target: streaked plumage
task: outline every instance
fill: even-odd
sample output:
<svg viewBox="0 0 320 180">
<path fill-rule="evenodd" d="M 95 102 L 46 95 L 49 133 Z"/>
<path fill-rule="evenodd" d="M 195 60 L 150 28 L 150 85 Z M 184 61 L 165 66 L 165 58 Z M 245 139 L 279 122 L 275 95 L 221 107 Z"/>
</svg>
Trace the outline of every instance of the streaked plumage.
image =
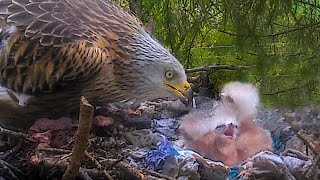
<svg viewBox="0 0 320 180">
<path fill-rule="evenodd" d="M 12 96 L 21 101 L 17 111 L 24 116 L 32 117 L 48 115 L 49 116 L 61 114 L 73 111 L 77 109 L 80 95 L 84 95 L 94 104 L 100 104 L 125 100 L 141 101 L 162 98 L 180 99 L 186 103 L 190 94 L 190 86 L 187 82 L 183 67 L 170 53 L 148 35 L 137 18 L 114 3 L 107 0 L 0 0 L 1 31 L 0 80 L 1 85 L 7 88 Z M 4 115 L 4 119 L 13 119 L 8 115 Z M 172 71 L 173 77 L 166 76 Z"/>
</svg>

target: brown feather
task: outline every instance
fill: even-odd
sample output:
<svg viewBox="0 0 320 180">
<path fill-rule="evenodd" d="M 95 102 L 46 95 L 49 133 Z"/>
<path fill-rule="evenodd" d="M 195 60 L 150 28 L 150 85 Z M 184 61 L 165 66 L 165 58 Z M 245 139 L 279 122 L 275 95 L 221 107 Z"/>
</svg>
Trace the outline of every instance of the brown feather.
<svg viewBox="0 0 320 180">
<path fill-rule="evenodd" d="M 177 87 L 186 82 L 185 72 L 181 64 L 164 48 L 146 33 L 140 21 L 132 14 L 110 0 L 0 0 L 0 84 L 11 91 L 18 99 L 18 103 L 27 106 L 21 107 L 15 104 L 6 108 L 0 109 L 0 125 L 9 124 L 25 127 L 23 123 L 14 123 L 18 119 L 24 118 L 23 122 L 30 122 L 40 117 L 56 118 L 67 115 L 78 110 L 80 96 L 84 96 L 94 105 L 102 105 L 106 103 L 132 100 L 141 101 L 150 100 L 158 98 L 178 98 L 164 84 L 164 69 L 171 68 L 177 72 L 177 78 L 172 81 Z"/>
<path fill-rule="evenodd" d="M 129 13 L 124 11 L 119 11 L 119 7 L 113 3 L 108 3 L 101 0 L 92 1 L 86 0 L 68 1 L 49 0 L 33 3 L 24 0 L 6 1 L 0 2 L 0 14 L 4 15 L 8 25 L 12 24 L 18 26 L 19 32 L 14 33 L 10 38 L 0 59 L 1 63 L 1 67 L 0 83 L 5 86 L 13 89 L 14 91 L 32 94 L 37 93 L 54 92 L 56 87 L 63 86 L 68 83 L 88 80 L 97 72 L 101 69 L 104 64 L 102 60 L 106 61 L 106 58 L 110 60 L 115 59 L 119 56 L 126 57 L 122 60 L 129 60 L 128 56 L 125 51 L 115 44 L 123 32 L 130 33 L 137 33 L 142 30 L 140 22 L 133 16 Z M 122 32 L 113 30 L 113 26 L 120 28 Z M 17 78 L 19 83 L 15 83 Z"/>
</svg>

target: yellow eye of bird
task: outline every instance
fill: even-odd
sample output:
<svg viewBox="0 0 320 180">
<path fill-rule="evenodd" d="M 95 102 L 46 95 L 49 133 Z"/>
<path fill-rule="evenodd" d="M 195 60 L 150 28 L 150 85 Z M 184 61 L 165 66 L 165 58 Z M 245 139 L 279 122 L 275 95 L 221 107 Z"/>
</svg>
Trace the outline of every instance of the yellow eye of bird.
<svg viewBox="0 0 320 180">
<path fill-rule="evenodd" d="M 167 71 L 166 71 L 165 75 L 167 79 L 169 79 L 173 78 L 174 74 L 173 71 L 169 70 Z"/>
</svg>

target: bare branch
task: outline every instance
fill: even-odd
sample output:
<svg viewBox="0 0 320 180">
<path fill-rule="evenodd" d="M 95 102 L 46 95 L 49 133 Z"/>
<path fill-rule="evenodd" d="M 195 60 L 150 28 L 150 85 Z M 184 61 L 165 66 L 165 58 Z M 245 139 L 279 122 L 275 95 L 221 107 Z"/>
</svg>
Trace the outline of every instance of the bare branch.
<svg viewBox="0 0 320 180">
<path fill-rule="evenodd" d="M 3 160 L 10 156 L 12 154 L 16 153 L 21 147 L 23 143 L 23 140 L 21 139 L 19 139 L 18 143 L 10 150 L 5 151 L 5 153 L 0 156 L 0 159 Z"/>
<path fill-rule="evenodd" d="M 302 85 L 293 87 L 286 89 L 278 91 L 277 91 L 270 93 L 264 93 L 261 95 L 266 95 L 270 96 L 272 95 L 276 95 L 289 92 L 302 88 L 306 87 L 311 85 L 311 83 L 309 83 Z"/>
<path fill-rule="evenodd" d="M 62 178 L 64 180 L 70 180 L 75 179 L 78 173 L 79 169 L 81 165 L 81 162 L 85 154 L 85 151 L 87 147 L 89 137 L 92 124 L 94 110 L 92 105 L 82 96 L 81 98 L 80 107 L 79 126 L 75 136 L 75 141 L 74 145 L 70 159 L 69 164 Z"/>
<path fill-rule="evenodd" d="M 28 135 L 22 132 L 10 130 L 11 129 L 6 129 L 0 126 L 0 134 L 5 134 L 12 137 L 21 138 L 26 138 Z"/>
<path fill-rule="evenodd" d="M 230 32 L 220 29 L 217 31 L 219 32 L 227 34 L 231 36 L 244 37 L 272 37 L 284 35 L 289 34 L 293 32 L 294 32 L 310 28 L 314 27 L 315 28 L 319 27 L 320 23 L 320 22 L 315 22 L 317 23 L 314 23 L 299 27 L 287 30 L 288 31 L 284 31 L 271 34 L 261 35 L 252 35 L 238 34 Z"/>
<path fill-rule="evenodd" d="M 121 161 L 108 159 L 104 159 L 100 161 L 100 163 L 105 165 L 106 166 L 113 166 L 120 169 L 121 170 L 127 173 L 128 173 L 136 178 L 136 179 L 141 180 L 145 179 L 145 178 L 140 169 L 137 168 L 132 166 L 131 165 Z"/>
<path fill-rule="evenodd" d="M 283 118 L 284 116 L 284 121 L 288 123 L 291 126 L 292 130 L 297 136 L 306 146 L 307 148 L 311 149 L 312 152 L 317 156 L 319 153 L 299 132 L 299 130 L 292 122 L 296 121 L 294 116 L 292 114 L 288 113 L 282 113 Z"/>
<path fill-rule="evenodd" d="M 225 65 L 213 64 L 215 65 L 204 66 L 188 69 L 186 69 L 186 73 L 190 73 L 197 72 L 205 71 L 209 72 L 215 70 L 247 70 L 252 68 L 255 66 L 239 66 L 229 65 Z"/>
</svg>

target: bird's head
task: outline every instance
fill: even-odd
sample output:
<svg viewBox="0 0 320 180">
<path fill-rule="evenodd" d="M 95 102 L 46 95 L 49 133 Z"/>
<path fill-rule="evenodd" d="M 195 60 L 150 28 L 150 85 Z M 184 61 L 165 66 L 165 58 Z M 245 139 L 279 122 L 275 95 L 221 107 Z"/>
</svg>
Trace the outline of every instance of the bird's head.
<svg viewBox="0 0 320 180">
<path fill-rule="evenodd" d="M 221 100 L 223 104 L 227 107 L 232 109 L 241 116 L 252 116 L 256 114 L 259 103 L 260 102 L 258 90 L 254 85 L 248 83 L 236 82 L 231 82 L 224 85 L 221 91 Z"/>
<path fill-rule="evenodd" d="M 214 132 L 224 137 L 226 137 L 234 140 L 235 139 L 238 137 L 239 132 L 239 128 L 240 124 L 236 116 L 236 115 L 229 111 L 229 109 L 228 109 L 223 106 L 218 106 L 220 107 L 217 107 L 215 115 L 213 116 L 214 120 L 212 121 L 212 125 L 211 125 Z"/>
<path fill-rule="evenodd" d="M 142 35 L 138 35 L 133 43 L 132 42 L 128 49 L 131 55 L 130 63 L 120 68 L 120 71 L 127 71 L 126 73 L 122 73 L 120 78 L 121 80 L 120 84 L 130 88 L 129 90 L 131 98 L 137 101 L 142 101 L 160 99 L 165 99 L 174 100 L 178 99 L 183 103 L 188 106 L 192 104 L 192 92 L 190 84 L 187 81 L 187 77 L 184 68 L 176 58 L 161 45 L 147 34 Z"/>
<path fill-rule="evenodd" d="M 227 124 L 222 124 L 215 127 L 215 131 L 213 131 L 223 136 L 231 139 L 234 140 L 237 138 L 239 131 L 238 125 L 236 124 L 231 123 Z"/>
</svg>

